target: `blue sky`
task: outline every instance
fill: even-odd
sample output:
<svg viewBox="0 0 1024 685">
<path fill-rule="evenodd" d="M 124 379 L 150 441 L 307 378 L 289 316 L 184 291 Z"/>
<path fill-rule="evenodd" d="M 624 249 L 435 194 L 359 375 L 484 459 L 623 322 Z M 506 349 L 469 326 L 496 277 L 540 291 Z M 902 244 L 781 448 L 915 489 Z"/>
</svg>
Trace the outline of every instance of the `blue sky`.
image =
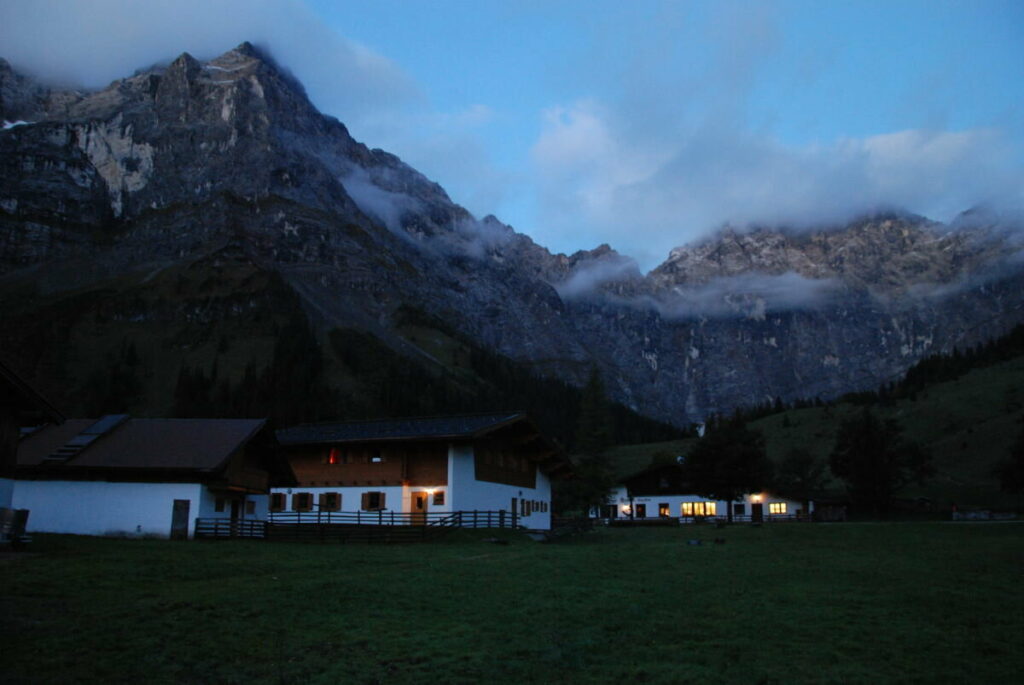
<svg viewBox="0 0 1024 685">
<path fill-rule="evenodd" d="M 871 1 L 675 2 L 605 0 L 381 0 L 350 2 L 283 0 L 223 0 L 219 2 L 13 1 L 0 6 L 0 53 L 15 64 L 53 78 L 99 85 L 187 49 L 200 58 L 213 56 L 246 39 L 265 45 L 303 81 L 317 106 L 345 122 L 358 140 L 394 152 L 445 187 L 453 199 L 480 216 L 491 213 L 553 250 L 569 252 L 606 242 L 650 269 L 674 246 L 696 239 L 726 222 L 807 225 L 834 222 L 876 207 L 898 205 L 942 221 L 980 201 L 1020 209 L 1024 197 L 1024 2 Z"/>
</svg>

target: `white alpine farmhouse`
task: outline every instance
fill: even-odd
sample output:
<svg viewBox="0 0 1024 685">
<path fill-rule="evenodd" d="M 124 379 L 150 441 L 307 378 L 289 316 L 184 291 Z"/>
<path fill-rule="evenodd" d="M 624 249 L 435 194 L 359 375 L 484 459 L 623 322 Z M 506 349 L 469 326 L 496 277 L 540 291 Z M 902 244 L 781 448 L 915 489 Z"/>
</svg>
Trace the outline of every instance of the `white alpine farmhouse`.
<svg viewBox="0 0 1024 685">
<path fill-rule="evenodd" d="M 182 538 L 193 536 L 196 517 L 219 517 L 236 521 L 266 517 L 273 457 L 273 436 L 263 419 L 143 419 L 121 414 L 94 419 L 69 419 L 62 424 L 45 426 L 25 437 L 19 446 L 13 507 L 31 510 L 28 531 L 93 535 L 139 535 Z"/>
<path fill-rule="evenodd" d="M 641 521 L 673 518 L 685 523 L 701 520 L 714 519 L 755 522 L 807 519 L 813 514 L 813 502 L 803 503 L 781 497 L 769 492 L 747 493 L 742 499 L 731 502 L 710 499 L 693 493 L 692 488 L 685 480 L 680 465 L 670 464 L 647 469 L 622 479 L 622 483 L 610 494 L 608 503 L 593 515 L 610 520 L 624 520 Z"/>
<path fill-rule="evenodd" d="M 277 431 L 277 439 L 298 485 L 291 488 L 272 488 L 270 503 L 271 514 L 287 512 L 349 512 L 357 515 L 359 523 L 424 523 L 437 515 L 458 512 L 487 512 L 515 514 L 518 526 L 545 530 L 551 527 L 551 479 L 569 473 L 569 463 L 555 446 L 544 438 L 524 413 L 510 412 L 471 415 L 330 423 L 294 427 Z"/>
</svg>

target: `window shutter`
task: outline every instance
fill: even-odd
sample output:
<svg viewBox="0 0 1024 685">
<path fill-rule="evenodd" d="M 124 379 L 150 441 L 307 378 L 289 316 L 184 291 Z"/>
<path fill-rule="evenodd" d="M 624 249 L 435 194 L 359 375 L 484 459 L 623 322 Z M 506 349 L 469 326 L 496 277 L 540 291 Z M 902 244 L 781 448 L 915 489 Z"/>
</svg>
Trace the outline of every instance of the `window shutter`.
<svg viewBox="0 0 1024 685">
<path fill-rule="evenodd" d="M 361 505 L 361 509 L 365 511 L 369 509 L 369 493 L 367 492 L 362 493 Z"/>
<path fill-rule="evenodd" d="M 379 492 L 379 508 L 383 510 L 386 508 L 386 492 Z"/>
</svg>

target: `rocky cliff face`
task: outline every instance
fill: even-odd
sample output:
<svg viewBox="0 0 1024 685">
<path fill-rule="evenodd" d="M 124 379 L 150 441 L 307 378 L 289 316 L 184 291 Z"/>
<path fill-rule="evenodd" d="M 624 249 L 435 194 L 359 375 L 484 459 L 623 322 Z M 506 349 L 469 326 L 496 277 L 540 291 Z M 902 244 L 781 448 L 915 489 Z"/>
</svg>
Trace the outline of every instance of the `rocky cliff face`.
<svg viewBox="0 0 1024 685">
<path fill-rule="evenodd" d="M 977 216 L 963 226 L 945 227 L 915 216 L 878 216 L 816 232 L 726 230 L 699 244 L 679 248 L 651 274 L 641 275 L 632 261 L 606 246 L 568 256 L 553 255 L 492 217 L 476 220 L 433 183 L 392 155 L 355 142 L 341 123 L 316 111 L 295 79 L 246 43 L 207 63 L 182 55 L 168 66 L 138 73 L 97 92 L 52 91 L 0 65 L 0 224 L 0 302 L 6 319 L 0 349 L 52 395 L 73 403 L 90 385 L 88 369 L 103 365 L 120 339 L 129 338 L 144 346 L 148 403 L 157 412 L 180 365 L 214 358 L 226 345 L 250 362 L 264 362 L 285 308 L 300 306 L 320 331 L 359 330 L 373 335 L 414 363 L 432 367 L 450 364 L 421 329 L 412 337 L 397 316 L 411 308 L 539 374 L 581 383 L 594 363 L 600 367 L 615 398 L 646 414 L 682 425 L 713 412 L 770 398 L 822 397 L 876 385 L 930 352 L 984 340 L 1023 319 L 1016 234 Z M 221 373 L 242 373 L 239 363 Z"/>
</svg>

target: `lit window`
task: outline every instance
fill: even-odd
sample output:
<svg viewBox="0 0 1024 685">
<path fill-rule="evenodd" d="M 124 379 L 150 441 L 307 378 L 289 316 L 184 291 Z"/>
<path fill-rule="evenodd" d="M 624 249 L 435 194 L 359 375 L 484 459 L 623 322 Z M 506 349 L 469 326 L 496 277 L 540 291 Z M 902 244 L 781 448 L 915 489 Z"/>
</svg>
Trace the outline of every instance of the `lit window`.
<svg viewBox="0 0 1024 685">
<path fill-rule="evenodd" d="M 785 502 L 769 502 L 769 514 L 786 514 L 787 507 Z"/>
<path fill-rule="evenodd" d="M 329 464 L 334 465 L 344 463 L 343 457 L 340 448 L 332 448 L 329 452 L 326 461 Z"/>
<path fill-rule="evenodd" d="M 686 502 L 682 503 L 681 508 L 682 516 L 687 517 L 716 516 L 716 503 L 712 501 L 704 501 L 702 502 Z"/>
<path fill-rule="evenodd" d="M 670 511 L 670 507 L 668 503 L 659 503 L 658 507 L 659 509 L 659 517 L 670 517 L 671 515 Z"/>
</svg>

